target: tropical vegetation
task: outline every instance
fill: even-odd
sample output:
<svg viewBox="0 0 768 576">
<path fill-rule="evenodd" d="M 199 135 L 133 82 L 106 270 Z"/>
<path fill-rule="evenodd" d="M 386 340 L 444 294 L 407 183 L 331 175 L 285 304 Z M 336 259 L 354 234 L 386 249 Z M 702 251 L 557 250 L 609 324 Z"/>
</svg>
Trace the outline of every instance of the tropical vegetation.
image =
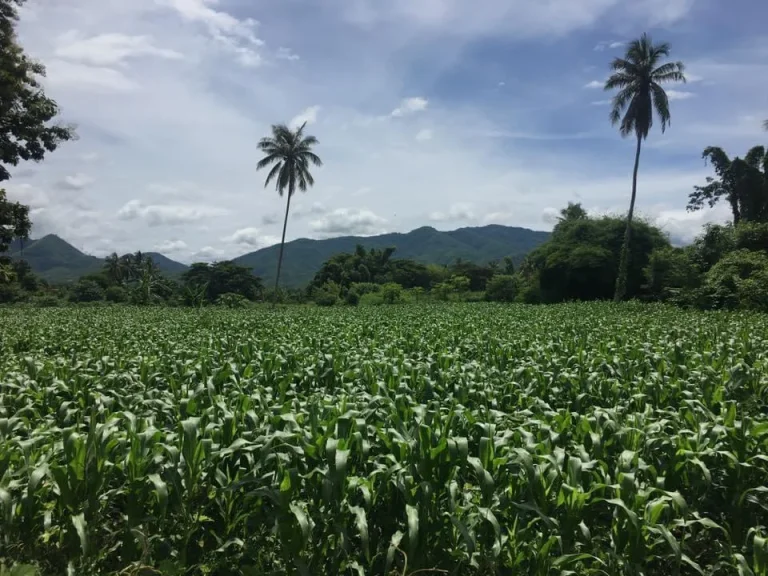
<svg viewBox="0 0 768 576">
<path fill-rule="evenodd" d="M 313 574 L 602 574 L 621 575 L 766 574 L 768 512 L 767 325 L 762 315 L 743 313 L 702 314 L 664 306 L 591 303 L 541 307 L 460 304 L 331 310 L 302 308 L 204 312 L 132 308 L 0 311 L 3 335 L 0 351 L 0 555 L 7 564 L 33 565 L 42 574 Z"/>
<path fill-rule="evenodd" d="M 631 200 L 626 220 L 626 229 L 616 279 L 614 301 L 622 301 L 627 293 L 627 288 L 632 227 L 637 191 L 637 183 L 642 140 L 646 140 L 654 121 L 654 111 L 661 122 L 661 131 L 664 132 L 671 119 L 668 97 L 661 84 L 672 82 L 685 82 L 684 67 L 681 62 L 667 62 L 662 64 L 662 59 L 670 55 L 670 46 L 666 43 L 654 45 L 650 37 L 644 33 L 640 38 L 629 43 L 624 57 L 615 59 L 611 65 L 613 72 L 605 84 L 605 90 L 620 90 L 613 98 L 610 119 L 613 125 L 618 124 L 623 138 L 633 133 L 637 140 L 633 175 Z"/>
<path fill-rule="evenodd" d="M 305 122 L 295 130 L 291 130 L 288 126 L 281 124 L 272 126 L 272 136 L 264 137 L 259 143 L 259 149 L 266 154 L 256 165 L 259 170 L 271 167 L 265 182 L 265 188 L 274 180 L 276 189 L 281 197 L 288 191 L 286 204 L 286 208 L 275 280 L 275 291 L 278 290 L 284 250 L 286 233 L 291 200 L 294 193 L 298 190 L 305 192 L 314 184 L 314 179 L 310 171 L 310 165 L 322 166 L 322 160 L 312 150 L 314 146 L 318 144 L 317 138 L 310 135 L 304 135 Z"/>
</svg>

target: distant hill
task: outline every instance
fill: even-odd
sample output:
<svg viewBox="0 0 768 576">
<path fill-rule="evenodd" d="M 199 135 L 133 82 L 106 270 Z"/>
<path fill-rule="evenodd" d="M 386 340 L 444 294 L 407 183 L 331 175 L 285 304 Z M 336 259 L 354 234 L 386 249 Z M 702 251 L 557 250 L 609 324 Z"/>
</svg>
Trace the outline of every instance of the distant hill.
<svg viewBox="0 0 768 576">
<path fill-rule="evenodd" d="M 319 240 L 299 239 L 286 244 L 281 281 L 282 286 L 300 287 L 309 283 L 324 262 L 337 253 L 353 251 L 358 244 L 368 248 L 396 247 L 395 258 L 410 259 L 427 264 L 449 264 L 461 259 L 477 263 L 485 263 L 511 256 L 517 266 L 530 251 L 549 239 L 550 233 L 497 225 L 490 225 L 444 232 L 430 227 L 422 227 L 405 234 L 393 233 L 369 237 L 349 236 Z M 63 283 L 75 281 L 82 276 L 102 270 L 104 260 L 84 253 L 56 235 L 49 235 L 37 240 L 28 240 L 22 247 L 17 240 L 10 248 L 10 257 L 26 259 L 35 273 L 52 283 Z M 233 259 L 237 264 L 251 268 L 268 285 L 273 282 L 280 245 L 274 245 Z M 151 252 L 144 254 L 152 257 L 163 273 L 172 277 L 181 275 L 188 267 L 161 254 Z"/>
<path fill-rule="evenodd" d="M 520 263 L 525 255 L 548 239 L 551 233 L 498 225 L 490 225 L 482 227 L 471 227 L 445 232 L 429 227 L 422 227 L 405 234 L 393 233 L 369 237 L 348 236 L 321 240 L 301 239 L 286 243 L 280 284 L 291 287 L 298 287 L 308 284 L 324 262 L 334 254 L 342 252 L 352 252 L 358 243 L 368 249 L 396 247 L 394 258 L 410 259 L 427 264 L 451 264 L 459 258 L 476 263 L 485 263 L 511 256 L 516 264 Z M 273 281 L 279 252 L 279 244 L 238 257 L 234 260 L 237 264 L 249 267 L 269 285 Z"/>
<path fill-rule="evenodd" d="M 38 240 L 29 240 L 21 244 L 18 240 L 12 244 L 9 251 L 12 258 L 26 260 L 30 265 L 34 273 L 52 283 L 61 283 L 72 282 L 85 275 L 100 271 L 104 264 L 104 260 L 84 253 L 56 235 L 48 235 Z M 162 272 L 169 276 L 177 276 L 187 269 L 186 265 L 174 261 L 158 253 L 146 253 L 147 256 L 151 256 Z"/>
</svg>

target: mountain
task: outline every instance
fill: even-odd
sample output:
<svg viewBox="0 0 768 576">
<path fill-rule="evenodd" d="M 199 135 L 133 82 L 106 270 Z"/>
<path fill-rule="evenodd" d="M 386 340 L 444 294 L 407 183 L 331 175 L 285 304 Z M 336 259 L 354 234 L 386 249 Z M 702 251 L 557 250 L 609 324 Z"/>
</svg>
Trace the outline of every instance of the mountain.
<svg viewBox="0 0 768 576">
<path fill-rule="evenodd" d="M 24 259 L 29 263 L 34 273 L 52 283 L 61 283 L 72 282 L 85 275 L 98 272 L 102 269 L 105 260 L 85 254 L 56 235 L 51 234 L 37 240 L 29 240 L 21 244 L 18 240 L 13 243 L 9 250 L 11 257 L 15 259 Z M 151 256 L 162 272 L 169 276 L 177 276 L 187 269 L 186 265 L 174 261 L 158 253 L 146 253 L 147 256 Z"/>
<path fill-rule="evenodd" d="M 280 284 L 290 287 L 300 287 L 309 283 L 324 262 L 337 253 L 353 251 L 358 243 L 368 249 L 396 247 L 395 258 L 410 259 L 427 264 L 451 264 L 460 258 L 467 261 L 483 263 L 511 256 L 516 264 L 520 263 L 525 255 L 548 239 L 550 233 L 497 225 L 482 226 L 443 232 L 430 227 L 422 227 L 405 234 L 393 233 L 369 237 L 349 236 L 319 240 L 301 239 L 286 243 Z M 104 260 L 84 253 L 56 235 L 49 235 L 37 240 L 29 240 L 22 245 L 16 240 L 9 251 L 12 258 L 24 258 L 35 273 L 52 283 L 62 283 L 75 281 L 82 276 L 100 271 L 104 264 Z M 237 257 L 233 262 L 252 269 L 268 286 L 273 282 L 279 250 L 279 244 Z M 173 277 L 182 274 L 188 267 L 161 254 L 150 252 L 144 254 L 151 257 L 165 275 Z"/>
<path fill-rule="evenodd" d="M 516 264 L 520 263 L 525 255 L 548 239 L 551 233 L 498 225 L 490 225 L 481 227 L 471 227 L 445 232 L 429 227 L 422 227 L 405 234 L 393 233 L 369 237 L 348 236 L 321 240 L 301 239 L 286 243 L 281 274 L 281 284 L 288 287 L 298 287 L 308 284 L 324 262 L 336 253 L 353 251 L 358 243 L 368 249 L 396 247 L 394 258 L 410 259 L 427 264 L 451 264 L 459 258 L 478 263 L 485 263 L 511 256 Z M 268 286 L 273 282 L 279 251 L 279 244 L 235 258 L 234 262 L 252 269 Z"/>
</svg>

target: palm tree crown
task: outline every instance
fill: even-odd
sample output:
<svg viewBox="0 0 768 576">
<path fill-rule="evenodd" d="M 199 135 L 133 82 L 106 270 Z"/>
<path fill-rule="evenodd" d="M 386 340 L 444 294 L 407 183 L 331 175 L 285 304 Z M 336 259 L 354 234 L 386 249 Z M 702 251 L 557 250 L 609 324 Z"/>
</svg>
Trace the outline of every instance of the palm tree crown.
<svg viewBox="0 0 768 576">
<path fill-rule="evenodd" d="M 257 167 L 260 170 L 274 164 L 265 181 L 265 188 L 275 179 L 276 189 L 282 197 L 286 187 L 291 195 L 298 189 L 304 192 L 315 183 L 309 168 L 310 164 L 317 166 L 322 166 L 322 161 L 311 149 L 319 142 L 314 136 L 303 134 L 306 122 L 294 132 L 290 128 L 283 124 L 272 126 L 272 136 L 263 138 L 259 143 L 259 148 L 267 155 L 258 162 Z"/>
<path fill-rule="evenodd" d="M 671 62 L 660 64 L 661 59 L 669 56 L 670 46 L 666 42 L 655 46 L 647 34 L 643 34 L 641 38 L 633 41 L 629 44 L 624 58 L 616 58 L 611 65 L 613 72 L 605 84 L 605 90 L 620 89 L 613 99 L 610 117 L 612 124 L 620 124 L 620 133 L 625 137 L 634 132 L 638 138 L 646 139 L 653 124 L 654 109 L 660 119 L 663 133 L 671 120 L 668 97 L 661 85 L 667 82 L 685 82 L 683 62 Z"/>
</svg>

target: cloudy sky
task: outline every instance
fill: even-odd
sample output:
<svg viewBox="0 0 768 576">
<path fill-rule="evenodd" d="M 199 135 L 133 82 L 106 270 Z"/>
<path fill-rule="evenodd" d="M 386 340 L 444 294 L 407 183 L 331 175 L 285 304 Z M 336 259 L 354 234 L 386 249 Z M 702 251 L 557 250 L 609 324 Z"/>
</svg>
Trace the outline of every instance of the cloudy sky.
<svg viewBox="0 0 768 576">
<path fill-rule="evenodd" d="M 627 210 L 634 143 L 621 139 L 608 120 L 608 96 L 601 88 L 611 59 L 622 53 L 623 43 L 645 31 L 672 44 L 672 56 L 687 63 L 689 84 L 670 87 L 673 121 L 665 135 L 654 129 L 642 154 L 638 210 L 661 224 L 675 241 L 690 241 L 704 222 L 728 216 L 723 210 L 690 215 L 685 212 L 687 194 L 710 173 L 700 156 L 705 145 L 721 145 L 734 155 L 768 139 L 760 124 L 768 115 L 768 4 L 763 0 L 740 0 L 737 6 L 717 0 L 228 0 L 29 0 L 22 13 L 19 36 L 29 52 L 47 65 L 46 91 L 60 103 L 63 121 L 76 124 L 80 140 L 64 145 L 41 164 L 20 165 L 7 187 L 11 196 L 32 205 L 36 236 L 53 232 L 92 254 L 156 249 L 182 261 L 231 257 L 279 241 L 285 203 L 256 170 L 257 143 L 274 122 L 307 123 L 326 166 L 316 171 L 316 187 L 295 197 L 287 238 L 404 231 L 428 224 L 440 229 L 495 223 L 550 230 L 553 212 L 573 200 L 596 212 Z"/>
</svg>

